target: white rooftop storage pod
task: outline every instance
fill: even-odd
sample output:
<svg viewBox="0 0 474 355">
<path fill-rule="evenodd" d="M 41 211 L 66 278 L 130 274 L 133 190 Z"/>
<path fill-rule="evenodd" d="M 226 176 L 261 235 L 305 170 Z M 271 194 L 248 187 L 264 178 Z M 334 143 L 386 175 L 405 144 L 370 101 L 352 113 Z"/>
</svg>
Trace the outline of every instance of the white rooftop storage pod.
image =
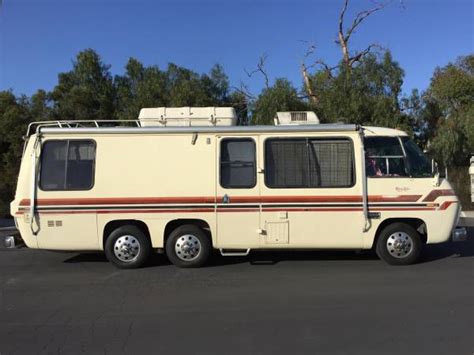
<svg viewBox="0 0 474 355">
<path fill-rule="evenodd" d="M 237 116 L 234 108 L 230 107 L 182 107 L 178 108 L 158 107 L 156 108 L 145 108 L 141 109 L 139 116 L 140 123 L 142 127 L 179 127 L 202 126 L 236 126 L 237 122 Z"/>
</svg>

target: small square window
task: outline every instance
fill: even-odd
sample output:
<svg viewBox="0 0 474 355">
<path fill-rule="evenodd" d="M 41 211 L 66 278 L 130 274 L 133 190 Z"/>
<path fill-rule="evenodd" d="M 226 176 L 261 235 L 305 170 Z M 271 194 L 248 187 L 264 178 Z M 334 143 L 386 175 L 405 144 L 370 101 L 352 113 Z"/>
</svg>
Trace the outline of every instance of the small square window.
<svg viewBox="0 0 474 355">
<path fill-rule="evenodd" d="M 255 154 L 256 148 L 254 140 L 250 139 L 239 139 L 225 139 L 221 141 L 220 170 L 220 185 L 225 188 L 253 188 L 256 184 L 256 161 Z"/>
</svg>

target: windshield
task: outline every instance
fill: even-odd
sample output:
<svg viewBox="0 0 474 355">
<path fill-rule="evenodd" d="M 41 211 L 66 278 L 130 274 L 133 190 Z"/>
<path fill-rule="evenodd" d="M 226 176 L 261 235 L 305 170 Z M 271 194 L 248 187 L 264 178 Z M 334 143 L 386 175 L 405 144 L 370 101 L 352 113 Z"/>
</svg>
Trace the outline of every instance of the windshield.
<svg viewBox="0 0 474 355">
<path fill-rule="evenodd" d="M 410 138 L 406 137 L 401 137 L 402 142 L 405 150 L 407 162 L 409 166 L 409 170 L 412 177 L 429 177 L 433 176 L 432 171 L 431 163 L 425 155 L 417 145 Z"/>
</svg>

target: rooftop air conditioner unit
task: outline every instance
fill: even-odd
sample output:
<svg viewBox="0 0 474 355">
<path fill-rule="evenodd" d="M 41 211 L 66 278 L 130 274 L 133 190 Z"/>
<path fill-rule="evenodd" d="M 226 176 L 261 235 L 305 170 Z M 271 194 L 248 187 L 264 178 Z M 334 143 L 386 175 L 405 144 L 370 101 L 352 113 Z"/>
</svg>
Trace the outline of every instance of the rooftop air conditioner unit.
<svg viewBox="0 0 474 355">
<path fill-rule="evenodd" d="M 274 121 L 275 125 L 310 125 L 319 124 L 320 122 L 317 116 L 314 112 L 310 111 L 293 111 L 289 112 L 277 112 L 276 117 L 275 115 Z"/>
</svg>

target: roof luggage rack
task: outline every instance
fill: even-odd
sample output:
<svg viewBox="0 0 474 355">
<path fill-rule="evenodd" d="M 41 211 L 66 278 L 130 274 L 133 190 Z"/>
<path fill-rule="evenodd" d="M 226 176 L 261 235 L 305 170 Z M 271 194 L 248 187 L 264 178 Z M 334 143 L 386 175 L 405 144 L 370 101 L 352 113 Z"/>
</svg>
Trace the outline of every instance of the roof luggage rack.
<svg viewBox="0 0 474 355">
<path fill-rule="evenodd" d="M 35 133 L 39 133 L 40 129 L 45 127 L 54 128 L 89 128 L 112 127 L 121 127 L 119 126 L 128 127 L 132 126 L 135 127 L 141 127 L 140 120 L 59 120 L 55 121 L 39 121 L 31 122 L 28 126 L 26 134 L 24 138 L 27 139 L 31 135 Z"/>
</svg>

